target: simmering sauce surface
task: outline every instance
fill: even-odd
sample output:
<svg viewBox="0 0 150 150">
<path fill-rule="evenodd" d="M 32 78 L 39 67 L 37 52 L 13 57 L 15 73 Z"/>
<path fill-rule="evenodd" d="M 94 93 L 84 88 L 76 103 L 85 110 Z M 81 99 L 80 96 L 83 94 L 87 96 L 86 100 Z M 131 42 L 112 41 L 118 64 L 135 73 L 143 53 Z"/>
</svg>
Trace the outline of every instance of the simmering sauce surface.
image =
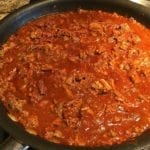
<svg viewBox="0 0 150 150">
<path fill-rule="evenodd" d="M 57 14 L 53 14 L 42 17 L 27 24 L 10 37 L 6 43 L 0 47 L 0 99 L 7 109 L 9 116 L 14 120 L 22 124 L 28 132 L 35 134 L 47 140 L 57 143 L 61 143 L 69 145 L 96 146 L 119 144 L 130 139 L 137 137 L 150 128 L 150 44 L 149 40 L 150 36 L 150 30 L 134 20 L 133 18 L 126 18 L 115 13 L 109 13 L 98 11 L 89 11 L 81 10 L 77 12 L 69 12 Z"/>
</svg>

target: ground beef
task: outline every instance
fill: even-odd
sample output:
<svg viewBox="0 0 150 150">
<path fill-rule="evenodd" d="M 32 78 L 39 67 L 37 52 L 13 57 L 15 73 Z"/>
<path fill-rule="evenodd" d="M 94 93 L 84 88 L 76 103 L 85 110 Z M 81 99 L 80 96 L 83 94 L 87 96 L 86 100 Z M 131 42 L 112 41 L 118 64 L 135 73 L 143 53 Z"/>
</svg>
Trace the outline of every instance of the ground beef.
<svg viewBox="0 0 150 150">
<path fill-rule="evenodd" d="M 150 30 L 145 27 L 133 19 L 126 18 L 115 13 L 110 13 L 99 11 L 92 11 L 80 10 L 77 12 L 69 12 L 53 14 L 45 16 L 30 22 L 24 26 L 8 39 L 8 41 L 0 47 L 0 99 L 8 111 L 8 115 L 12 120 L 17 121 L 22 124 L 29 133 L 38 135 L 43 138 L 52 142 L 70 145 L 85 146 L 100 146 L 118 144 L 137 137 L 150 128 L 150 44 L 149 40 L 150 34 Z"/>
</svg>

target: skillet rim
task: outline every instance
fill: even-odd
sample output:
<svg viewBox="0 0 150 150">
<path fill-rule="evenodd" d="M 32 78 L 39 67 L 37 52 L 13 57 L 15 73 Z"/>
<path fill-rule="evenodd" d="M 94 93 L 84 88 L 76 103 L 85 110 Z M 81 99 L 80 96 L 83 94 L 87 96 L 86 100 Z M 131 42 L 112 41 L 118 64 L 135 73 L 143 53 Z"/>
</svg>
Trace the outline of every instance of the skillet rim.
<svg viewBox="0 0 150 150">
<path fill-rule="evenodd" d="M 8 118 L 2 105 L 0 105 L 0 126 L 1 126 L 14 137 L 19 140 L 32 146 L 39 149 L 43 149 L 43 146 L 45 150 L 50 149 L 50 148 L 55 150 L 59 149 L 64 150 L 73 150 L 77 149 L 81 150 L 86 149 L 90 149 L 92 148 L 82 147 L 78 147 L 62 145 L 55 144 L 42 139 L 29 134 L 19 125 Z M 32 15 L 31 15 L 29 20 L 25 20 L 27 19 L 25 17 L 29 16 L 32 11 L 34 10 L 34 11 L 42 6 L 48 5 L 52 5 L 60 3 L 72 3 L 72 2 L 76 3 L 72 0 L 61 0 L 63 1 L 55 0 L 47 0 L 45 1 L 39 2 L 28 5 L 21 8 L 13 13 L 9 15 L 1 21 L 0 22 L 0 34 L 4 35 L 6 31 L 6 27 L 9 27 L 14 21 L 15 18 L 17 20 L 22 19 L 26 19 L 20 24 L 21 26 L 26 23 L 30 20 L 38 18 L 40 16 L 39 14 L 32 17 Z M 139 15 L 140 13 L 140 16 L 146 18 L 144 19 L 145 21 L 147 17 L 148 18 L 150 19 L 150 13 L 149 9 L 142 6 L 138 4 L 134 4 L 134 8 L 133 8 L 133 2 L 128 1 L 112 0 L 114 1 L 108 0 L 92 0 L 92 2 L 89 0 L 76 0 L 77 3 L 80 2 L 83 4 L 84 2 L 93 3 L 99 3 L 104 4 L 102 3 L 107 3 L 106 5 L 111 2 L 112 5 L 121 5 L 123 8 L 123 5 L 129 9 L 134 9 L 134 10 Z M 123 150 L 130 149 L 134 150 L 134 148 L 137 149 L 137 145 L 139 144 L 140 140 L 137 142 L 132 142 L 126 143 L 112 147 L 94 147 L 94 150 L 100 149 L 98 150 L 100 150 L 109 149 L 107 148 L 114 150 Z M 4 43 L 7 38 L 4 36 L 0 36 L 0 43 Z M 144 142 L 147 137 L 147 134 L 144 135 L 139 138 L 144 138 Z M 55 8 L 57 9 L 53 8 L 54 12 L 58 12 L 57 7 Z M 8 31 L 12 30 L 14 28 L 9 28 Z M 148 24 L 149 27 L 150 25 L 150 24 L 146 21 Z M 13 33 L 9 32 L 11 33 L 8 37 Z M 149 140 L 148 143 L 150 144 Z M 146 136 L 146 138 L 143 137 Z M 150 135 L 149 138 L 150 140 Z"/>
</svg>

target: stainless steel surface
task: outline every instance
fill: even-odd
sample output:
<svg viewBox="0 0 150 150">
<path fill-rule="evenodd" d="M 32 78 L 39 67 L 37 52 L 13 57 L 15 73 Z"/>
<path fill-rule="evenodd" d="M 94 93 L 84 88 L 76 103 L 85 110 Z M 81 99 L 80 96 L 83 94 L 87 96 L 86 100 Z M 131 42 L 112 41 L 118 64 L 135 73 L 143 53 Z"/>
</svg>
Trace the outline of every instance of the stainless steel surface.
<svg viewBox="0 0 150 150">
<path fill-rule="evenodd" d="M 2 145 L 0 149 L 3 150 L 26 150 L 30 147 L 28 146 L 26 146 L 22 144 L 13 138 L 11 137 L 10 137 L 6 140 L 5 141 Z"/>
<path fill-rule="evenodd" d="M 131 1 L 139 4 L 147 7 L 150 7 L 150 0 L 129 0 Z"/>
</svg>

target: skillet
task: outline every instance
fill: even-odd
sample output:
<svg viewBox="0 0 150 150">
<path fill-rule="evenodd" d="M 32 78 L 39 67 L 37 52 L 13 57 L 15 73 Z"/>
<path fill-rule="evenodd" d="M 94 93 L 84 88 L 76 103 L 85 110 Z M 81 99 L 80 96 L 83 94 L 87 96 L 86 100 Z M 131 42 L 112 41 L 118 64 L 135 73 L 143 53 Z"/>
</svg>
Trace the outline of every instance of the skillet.
<svg viewBox="0 0 150 150">
<path fill-rule="evenodd" d="M 62 12 L 72 10 L 84 9 L 97 10 L 102 10 L 110 12 L 116 12 L 124 16 L 133 17 L 140 22 L 146 26 L 150 28 L 150 13 L 149 9 L 138 4 L 133 3 L 129 1 L 113 0 L 47 0 L 40 2 L 36 3 L 29 6 L 25 6 L 7 17 L 0 22 L 0 44 L 4 43 L 8 38 L 12 34 L 19 28 L 28 22 L 41 16 L 51 13 Z M 61 145 L 55 144 L 44 140 L 36 136 L 30 134 L 25 131 L 22 126 L 12 121 L 7 117 L 5 108 L 0 103 L 0 126 L 10 134 L 13 138 L 8 139 L 5 144 L 0 147 L 1 150 L 24 150 L 29 147 L 18 143 L 23 143 L 37 149 L 42 150 L 91 150 L 89 149 L 96 150 L 150 150 L 150 136 L 149 131 L 146 132 L 141 136 L 135 140 L 121 144 L 122 145 L 115 145 L 111 147 L 99 147 L 95 148 L 81 147 L 77 147 Z M 13 140 L 16 139 L 17 141 Z"/>
</svg>

